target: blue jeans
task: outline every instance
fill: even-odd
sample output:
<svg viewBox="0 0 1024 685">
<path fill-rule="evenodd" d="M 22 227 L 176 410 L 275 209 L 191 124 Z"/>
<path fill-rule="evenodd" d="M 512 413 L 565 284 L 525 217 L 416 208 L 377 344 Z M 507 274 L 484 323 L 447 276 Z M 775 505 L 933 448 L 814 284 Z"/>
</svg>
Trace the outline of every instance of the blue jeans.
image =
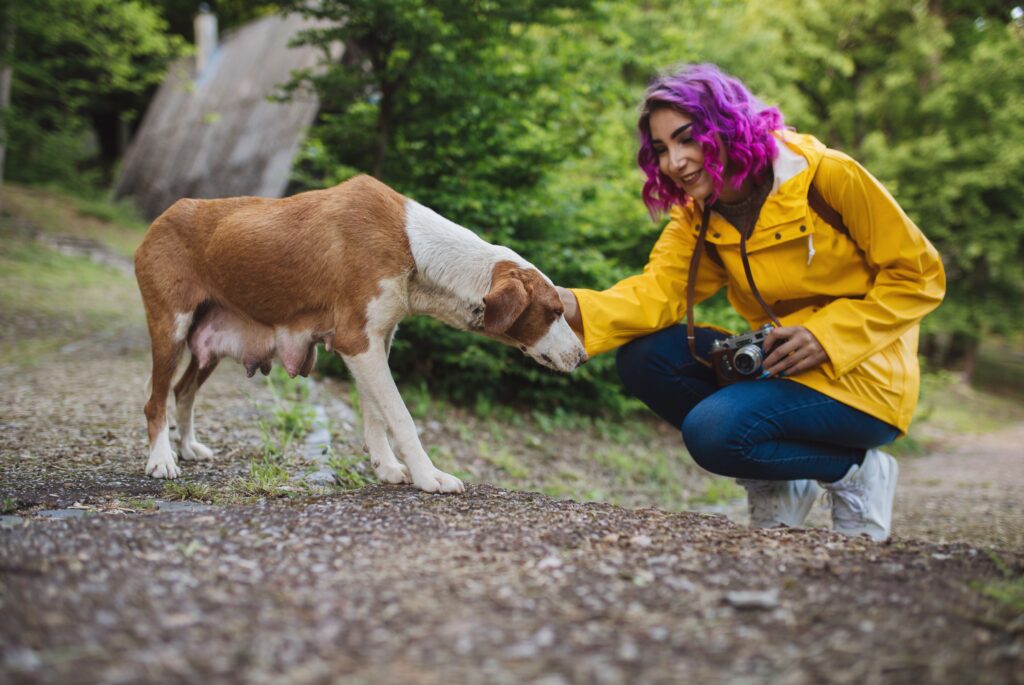
<svg viewBox="0 0 1024 685">
<path fill-rule="evenodd" d="M 685 326 L 679 325 L 634 340 L 619 349 L 617 357 L 618 372 L 626 389 L 672 425 L 681 428 L 683 439 L 693 459 L 706 470 L 729 477 L 768 480 L 814 479 L 831 483 L 843 477 L 853 465 L 862 463 L 866 450 L 891 442 L 900 434 L 897 428 L 808 387 L 786 379 L 770 379 L 738 383 L 719 389 L 712 370 L 691 357 L 687 342 Z M 698 353 L 706 360 L 713 340 L 726 336 L 713 330 L 697 328 L 696 339 Z"/>
</svg>

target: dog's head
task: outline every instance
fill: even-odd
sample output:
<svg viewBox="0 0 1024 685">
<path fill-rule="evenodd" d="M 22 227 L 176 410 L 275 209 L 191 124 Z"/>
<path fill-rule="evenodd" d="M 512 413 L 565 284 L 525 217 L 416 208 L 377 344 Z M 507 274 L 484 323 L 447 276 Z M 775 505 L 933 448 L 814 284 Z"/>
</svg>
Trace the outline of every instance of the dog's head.
<svg viewBox="0 0 1024 685">
<path fill-rule="evenodd" d="M 521 266 L 509 261 L 501 261 L 494 267 L 490 291 L 484 297 L 483 329 L 486 334 L 508 344 L 514 345 L 540 364 L 561 372 L 570 372 L 588 359 L 584 348 L 564 317 L 564 307 L 551 281 L 535 268 Z"/>
</svg>

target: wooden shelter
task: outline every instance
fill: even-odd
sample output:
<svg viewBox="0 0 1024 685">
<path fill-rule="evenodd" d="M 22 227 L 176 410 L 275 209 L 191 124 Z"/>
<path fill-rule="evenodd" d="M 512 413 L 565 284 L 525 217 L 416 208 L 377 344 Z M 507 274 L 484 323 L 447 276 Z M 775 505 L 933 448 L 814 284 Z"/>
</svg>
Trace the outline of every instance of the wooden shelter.
<svg viewBox="0 0 1024 685">
<path fill-rule="evenodd" d="M 292 163 L 320 105 L 312 92 L 283 103 L 267 100 L 297 70 L 315 67 L 324 53 L 310 46 L 288 48 L 288 42 L 297 32 L 314 24 L 293 14 L 287 17 L 271 16 L 256 20 L 226 35 L 221 45 L 199 44 L 196 55 L 175 62 L 150 105 L 127 152 L 115 190 L 116 197 L 131 197 L 148 219 L 157 216 L 180 197 L 211 198 L 241 195 L 280 197 L 285 191 Z M 197 17 L 197 35 L 210 36 L 209 25 L 201 26 Z M 332 57 L 340 58 L 340 47 Z"/>
</svg>

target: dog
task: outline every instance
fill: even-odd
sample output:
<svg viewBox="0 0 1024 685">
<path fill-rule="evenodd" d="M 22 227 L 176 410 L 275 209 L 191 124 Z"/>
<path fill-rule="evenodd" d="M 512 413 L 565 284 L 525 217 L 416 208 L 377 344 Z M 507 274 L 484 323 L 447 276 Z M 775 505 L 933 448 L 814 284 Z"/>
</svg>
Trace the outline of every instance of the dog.
<svg viewBox="0 0 1024 685">
<path fill-rule="evenodd" d="M 212 451 L 196 440 L 193 410 L 196 393 L 223 357 L 241 362 L 250 378 L 258 369 L 266 375 L 276 356 L 291 377 L 308 375 L 315 364 L 318 343 L 341 356 L 356 382 L 364 417 L 364 437 L 377 478 L 384 483 L 409 482 L 426 492 L 462 492 L 465 485 L 457 478 L 434 467 L 420 443 L 412 417 L 401 398 L 388 367 L 389 349 L 399 321 L 410 314 L 426 314 L 458 329 L 475 332 L 515 347 L 546 367 L 568 374 L 588 358 L 579 339 L 565 320 L 563 306 L 550 279 L 509 248 L 492 244 L 369 176 L 358 176 L 334 187 L 279 199 L 244 197 L 209 200 L 181 199 L 154 220 L 134 256 L 136 276 L 144 305 L 152 347 L 151 392 L 145 407 L 150 448 L 144 473 L 155 478 L 175 479 L 181 472 L 171 446 L 166 412 L 171 384 L 186 347 L 192 357 L 174 388 L 181 459 L 210 459 Z"/>
</svg>

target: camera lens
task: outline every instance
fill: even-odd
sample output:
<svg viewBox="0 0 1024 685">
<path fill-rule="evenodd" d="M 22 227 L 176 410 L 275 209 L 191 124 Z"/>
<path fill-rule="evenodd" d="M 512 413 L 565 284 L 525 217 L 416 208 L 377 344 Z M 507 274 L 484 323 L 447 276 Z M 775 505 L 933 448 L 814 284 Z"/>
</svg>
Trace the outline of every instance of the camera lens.
<svg viewBox="0 0 1024 685">
<path fill-rule="evenodd" d="M 750 344 L 743 347 L 736 351 L 733 360 L 733 365 L 737 372 L 743 375 L 750 375 L 756 372 L 760 368 L 763 358 L 761 349 L 758 346 Z"/>
</svg>

